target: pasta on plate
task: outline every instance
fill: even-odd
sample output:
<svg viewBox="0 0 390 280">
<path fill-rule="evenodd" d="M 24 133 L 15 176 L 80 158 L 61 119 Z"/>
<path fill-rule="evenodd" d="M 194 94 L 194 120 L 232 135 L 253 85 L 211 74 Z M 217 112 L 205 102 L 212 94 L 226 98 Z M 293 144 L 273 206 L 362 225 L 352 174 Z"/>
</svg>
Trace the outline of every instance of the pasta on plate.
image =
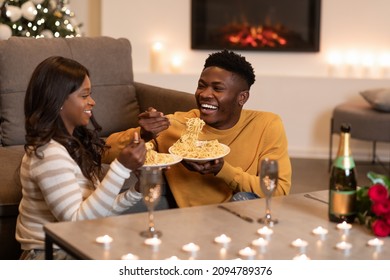
<svg viewBox="0 0 390 280">
<path fill-rule="evenodd" d="M 154 150 L 154 145 L 150 142 L 148 142 L 144 145 L 146 145 L 146 149 L 147 151 L 144 166 L 161 166 L 159 167 L 175 164 L 181 161 L 183 159 L 182 158 L 176 155 L 164 153 L 158 153 L 158 152 Z"/>
<path fill-rule="evenodd" d="M 199 118 L 189 118 L 186 123 L 186 130 L 183 134 L 178 141 L 176 141 L 169 149 L 169 153 L 177 155 L 188 160 L 210 160 L 220 158 L 224 156 L 230 152 L 229 147 L 221 143 L 217 140 L 201 141 L 199 140 L 199 136 L 205 124 L 205 122 Z"/>
</svg>

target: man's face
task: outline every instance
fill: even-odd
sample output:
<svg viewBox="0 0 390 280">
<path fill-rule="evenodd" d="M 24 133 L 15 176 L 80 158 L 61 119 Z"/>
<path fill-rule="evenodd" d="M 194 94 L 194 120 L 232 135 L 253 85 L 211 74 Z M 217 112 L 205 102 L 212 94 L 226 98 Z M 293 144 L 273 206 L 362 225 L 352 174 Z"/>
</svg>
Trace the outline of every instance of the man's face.
<svg viewBox="0 0 390 280">
<path fill-rule="evenodd" d="M 200 111 L 200 118 L 204 120 L 209 126 L 219 129 L 227 129 L 233 127 L 237 122 L 239 120 L 242 108 L 249 96 L 248 87 L 243 79 L 237 75 L 231 72 L 215 66 L 204 69 L 201 74 L 195 95 L 198 107 Z"/>
</svg>

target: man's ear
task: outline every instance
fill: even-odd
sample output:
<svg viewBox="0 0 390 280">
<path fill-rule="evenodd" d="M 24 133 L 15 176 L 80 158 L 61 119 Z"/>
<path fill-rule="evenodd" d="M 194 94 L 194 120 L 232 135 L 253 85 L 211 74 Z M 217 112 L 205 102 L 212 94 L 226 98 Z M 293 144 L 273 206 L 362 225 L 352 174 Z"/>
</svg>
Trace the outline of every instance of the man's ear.
<svg viewBox="0 0 390 280">
<path fill-rule="evenodd" d="M 242 106 L 246 103 L 249 98 L 249 90 L 244 90 L 246 91 L 242 91 L 239 93 L 238 102 L 239 100 L 239 105 Z"/>
</svg>

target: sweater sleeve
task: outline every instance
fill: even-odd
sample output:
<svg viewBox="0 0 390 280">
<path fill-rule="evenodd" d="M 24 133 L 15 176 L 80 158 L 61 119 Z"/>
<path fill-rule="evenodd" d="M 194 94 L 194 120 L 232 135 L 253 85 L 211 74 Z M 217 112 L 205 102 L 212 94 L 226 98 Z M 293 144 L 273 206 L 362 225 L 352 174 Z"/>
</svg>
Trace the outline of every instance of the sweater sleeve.
<svg viewBox="0 0 390 280">
<path fill-rule="evenodd" d="M 43 159 L 36 160 L 33 167 L 33 176 L 37 183 L 50 210 L 58 221 L 73 221 L 78 220 L 93 219 L 106 216 L 110 214 L 114 208 L 118 207 L 118 204 L 123 204 L 125 200 L 130 199 L 132 202 L 137 198 L 122 194 L 118 196 L 124 182 L 130 175 L 130 170 L 126 168 L 117 160 L 113 161 L 104 179 L 93 188 L 92 184 L 83 176 L 78 166 L 63 147 L 58 145 L 53 145 L 45 150 Z"/>
<path fill-rule="evenodd" d="M 287 140 L 283 125 L 280 118 L 275 118 L 264 131 L 264 133 L 259 143 L 248 143 L 248 145 L 259 145 L 258 152 L 259 150 L 258 161 L 256 158 L 256 170 L 258 170 L 258 164 L 262 159 L 269 158 L 278 160 L 279 168 L 278 186 L 274 194 L 276 196 L 289 194 L 291 186 L 291 165 L 287 149 L 288 149 Z M 244 191 L 245 192 L 253 192 L 263 198 L 265 194 L 261 191 L 259 178 L 258 174 L 254 175 L 244 171 L 242 168 L 232 166 L 229 162 L 225 162 L 220 172 L 216 176 L 223 179 L 234 192 Z"/>
</svg>

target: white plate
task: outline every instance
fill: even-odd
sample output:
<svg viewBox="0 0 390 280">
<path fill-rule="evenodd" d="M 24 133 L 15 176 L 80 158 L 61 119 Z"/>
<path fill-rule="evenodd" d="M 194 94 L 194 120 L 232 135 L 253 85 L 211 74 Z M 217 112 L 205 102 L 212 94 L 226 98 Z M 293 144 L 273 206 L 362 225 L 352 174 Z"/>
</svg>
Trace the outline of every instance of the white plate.
<svg viewBox="0 0 390 280">
<path fill-rule="evenodd" d="M 230 149 L 227 145 L 220 143 L 219 143 L 223 148 L 224 149 L 224 153 L 216 157 L 204 158 L 195 158 L 183 157 L 179 155 L 176 155 L 182 157 L 183 160 L 195 162 L 199 163 L 203 163 L 205 162 L 214 160 L 225 157 L 226 155 L 230 153 Z M 175 154 L 171 152 L 171 146 L 168 151 L 170 152 L 168 153 L 175 155 Z M 201 142 L 200 140 L 199 142 Z"/>
<path fill-rule="evenodd" d="M 143 167 L 147 168 L 148 167 L 159 167 L 161 168 L 166 167 L 179 163 L 182 159 L 182 157 L 172 154 L 167 154 L 167 153 L 164 155 L 169 155 L 172 159 L 172 161 L 168 163 L 152 164 L 146 164 L 141 167 Z"/>
</svg>

